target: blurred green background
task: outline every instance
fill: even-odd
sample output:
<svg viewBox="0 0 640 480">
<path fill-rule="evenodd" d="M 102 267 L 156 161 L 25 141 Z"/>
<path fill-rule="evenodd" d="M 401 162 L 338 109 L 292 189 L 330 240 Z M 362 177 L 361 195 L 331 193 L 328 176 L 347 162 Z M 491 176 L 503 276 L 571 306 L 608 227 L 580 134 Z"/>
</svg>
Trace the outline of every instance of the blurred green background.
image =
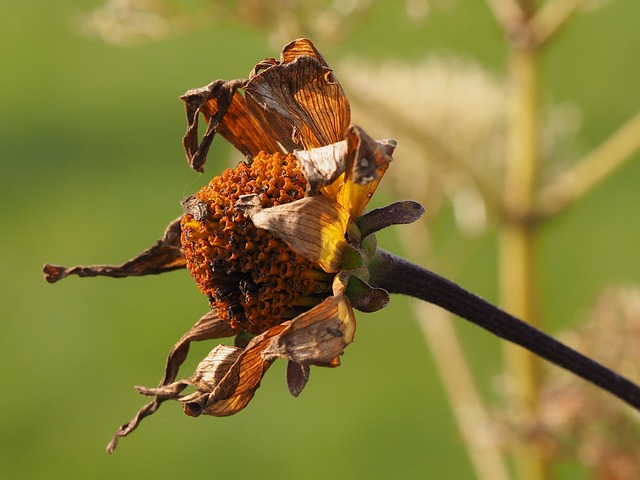
<svg viewBox="0 0 640 480">
<path fill-rule="evenodd" d="M 471 478 L 472 472 L 429 355 L 404 298 L 394 298 L 390 307 L 376 314 L 360 315 L 356 342 L 347 349 L 340 369 L 314 369 L 307 390 L 296 400 L 287 393 L 281 361 L 272 367 L 251 405 L 236 417 L 192 419 L 183 415 L 178 404 L 167 404 L 121 444 L 113 457 L 103 450 L 117 426 L 128 420 L 146 400 L 135 392 L 132 385 L 155 386 L 162 373 L 166 352 L 208 307 L 186 271 L 127 280 L 73 278 L 48 286 L 40 271 L 45 262 L 64 264 L 120 263 L 150 245 L 180 212 L 179 199 L 195 191 L 222 167 L 210 161 L 204 177 L 187 168 L 180 142 L 186 124 L 179 94 L 218 78 L 244 78 L 258 60 L 280 53 L 267 45 L 263 32 L 230 22 L 135 47 L 114 47 L 76 34 L 73 19 L 102 2 L 67 0 L 56 2 L 4 2 L 0 19 L 0 155 L 2 287 L 0 291 L 2 385 L 0 435 L 0 471 L 5 479 L 102 478 L 164 478 L 195 475 L 206 478 Z M 539 245 L 541 309 L 547 330 L 553 331 L 576 323 L 602 285 L 640 281 L 640 156 L 631 162 L 544 231 Z M 618 0 L 591 14 L 578 16 L 543 58 L 544 95 L 555 100 L 575 102 L 582 109 L 584 122 L 579 139 L 583 152 L 596 145 L 640 108 L 640 3 Z M 504 43 L 484 1 L 462 0 L 432 11 L 429 21 L 418 27 L 407 23 L 401 2 L 381 2 L 345 42 L 328 50 L 317 44 L 331 64 L 353 53 L 369 58 L 417 59 L 432 51 L 471 57 L 498 74 L 504 70 Z M 459 321 L 467 349 L 489 395 L 499 367 L 499 341 Z M 466 287 L 496 302 L 495 244 L 490 235 L 457 280 Z M 447 211 L 437 223 L 436 247 L 456 235 Z M 184 370 L 185 376 L 211 346 L 196 345 Z M 392 231 L 380 237 L 386 249 L 397 249 Z M 223 142 L 216 142 L 211 160 L 227 150 Z M 579 478 L 580 472 L 566 465 L 566 478 Z M 354 119 L 366 128 L 367 119 Z"/>
</svg>

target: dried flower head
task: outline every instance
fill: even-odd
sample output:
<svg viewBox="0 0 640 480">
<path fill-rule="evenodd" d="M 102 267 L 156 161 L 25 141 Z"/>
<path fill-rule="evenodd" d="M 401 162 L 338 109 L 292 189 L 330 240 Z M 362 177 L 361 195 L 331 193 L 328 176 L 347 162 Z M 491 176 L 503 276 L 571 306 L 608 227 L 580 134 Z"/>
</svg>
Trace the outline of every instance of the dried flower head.
<svg viewBox="0 0 640 480">
<path fill-rule="evenodd" d="M 308 39 L 299 39 L 285 46 L 279 60 L 268 58 L 257 64 L 247 79 L 215 82 L 182 95 L 189 125 L 183 142 L 190 166 L 202 172 L 211 142 L 218 132 L 247 158 L 234 169 L 229 169 L 182 203 L 185 214 L 170 223 L 160 241 L 123 265 L 79 266 L 68 268 L 46 264 L 43 272 L 50 283 L 71 275 L 120 277 L 158 273 L 187 267 L 212 307 L 174 346 L 167 357 L 164 376 L 157 388 L 137 387 L 141 393 L 154 397 L 131 421 L 121 426 L 108 446 L 108 452 L 166 400 L 180 400 L 187 415 L 232 416 L 251 401 L 267 369 L 277 357 L 287 359 L 287 384 L 292 395 L 298 395 L 307 383 L 311 365 L 338 367 L 343 349 L 353 341 L 355 330 L 354 308 L 370 313 L 386 306 L 391 292 L 409 295 L 435 304 L 590 381 L 640 409 L 640 387 L 634 383 L 438 275 L 376 247 L 374 233 L 387 226 L 414 222 L 425 211 L 417 202 L 403 201 L 364 214 L 365 208 L 390 164 L 395 141 L 375 141 L 359 127 L 350 123 L 349 104 L 330 67 Z M 192 342 L 235 335 L 234 346 L 220 345 L 211 351 L 188 379 L 175 380 Z M 202 137 L 198 132 L 201 117 L 207 122 Z M 189 394 L 181 393 L 190 386 L 195 390 Z"/>
<path fill-rule="evenodd" d="M 102 275 L 118 277 L 156 273 L 187 267 L 212 307 L 176 344 L 168 356 L 164 377 L 156 389 L 137 387 L 140 392 L 155 399 L 140 410 L 133 420 L 121 427 L 108 447 L 112 451 L 118 439 L 132 431 L 144 417 L 154 412 L 167 398 L 181 401 L 187 415 L 232 415 L 248 405 L 269 365 L 278 357 L 288 359 L 287 382 L 292 395 L 299 395 L 308 380 L 310 365 L 337 367 L 343 350 L 354 339 L 355 323 L 353 307 L 372 312 L 388 304 L 388 292 L 368 285 L 368 264 L 377 249 L 372 233 L 388 225 L 413 221 L 421 215 L 423 208 L 414 202 L 402 202 L 363 216 L 364 210 L 389 164 L 395 143 L 391 141 L 374 142 L 360 127 L 350 124 L 349 103 L 332 71 L 310 41 L 302 38 L 284 46 L 280 60 L 269 58 L 257 64 L 247 80 L 218 81 L 183 94 L 189 127 L 183 141 L 189 163 L 196 171 L 203 171 L 208 149 L 217 132 L 246 156 L 246 161 L 214 178 L 208 185 L 182 202 L 184 215 L 170 223 L 162 239 L 139 256 L 120 266 L 61 267 L 45 265 L 46 280 L 54 282 L 69 275 L 89 276 Z M 235 346 L 220 345 L 213 349 L 190 378 L 176 382 L 177 370 L 186 357 L 190 342 L 237 334 Z M 200 116 L 207 122 L 203 136 L 198 135 Z M 192 394 L 181 395 L 188 386 L 196 388 Z"/>
</svg>

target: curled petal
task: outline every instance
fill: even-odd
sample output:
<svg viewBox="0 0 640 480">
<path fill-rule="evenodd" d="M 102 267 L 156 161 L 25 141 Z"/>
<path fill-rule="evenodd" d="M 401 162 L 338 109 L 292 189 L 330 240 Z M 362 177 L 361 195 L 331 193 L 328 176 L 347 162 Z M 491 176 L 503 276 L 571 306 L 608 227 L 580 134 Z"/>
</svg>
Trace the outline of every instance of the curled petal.
<svg viewBox="0 0 640 480">
<path fill-rule="evenodd" d="M 317 60 L 321 65 L 328 66 L 326 61 L 311 41 L 305 38 L 299 38 L 291 42 L 284 47 L 281 53 L 281 63 L 288 63 L 300 56 L 308 56 Z"/>
<path fill-rule="evenodd" d="M 348 102 L 342 88 L 329 68 L 313 57 L 304 55 L 297 57 L 289 62 L 274 66 L 259 73 L 248 82 L 245 88 L 247 94 L 264 112 L 264 117 L 269 123 L 285 121 L 287 125 L 287 132 L 295 144 L 305 149 L 331 144 L 342 140 L 350 121 L 350 111 Z"/>
<path fill-rule="evenodd" d="M 347 244 L 344 236 L 349 219 L 347 212 L 339 205 L 322 196 L 305 197 L 299 200 L 269 208 L 262 209 L 258 195 L 244 195 L 236 203 L 235 207 L 245 213 L 257 227 L 268 230 L 276 236 L 284 241 L 297 253 L 317 263 L 327 272 L 335 272 L 339 270 L 343 251 Z"/>
<path fill-rule="evenodd" d="M 202 172 L 208 151 L 215 134 L 219 132 L 222 136 L 246 156 L 252 157 L 263 151 L 273 153 L 279 151 L 278 138 L 270 128 L 265 128 L 266 123 L 253 115 L 240 91 L 247 80 L 239 79 L 231 81 L 217 80 L 206 86 L 190 90 L 180 97 L 185 103 L 188 126 L 186 133 L 183 139 L 183 145 L 189 164 L 194 170 Z M 202 114 L 207 122 L 207 128 L 201 140 L 198 136 L 199 114 Z"/>
<path fill-rule="evenodd" d="M 326 186 L 332 183 L 345 171 L 347 162 L 347 141 L 343 141 L 308 150 L 295 150 L 293 153 L 300 163 L 303 174 L 307 182 L 307 192 L 310 193 L 316 192 L 320 187 Z"/>
<path fill-rule="evenodd" d="M 268 347 L 263 352 L 264 359 L 273 359 L 277 357 L 283 357 L 293 362 L 304 365 L 338 366 L 340 356 L 346 346 L 352 342 L 355 334 L 355 316 L 348 299 L 343 295 L 329 297 L 315 307 L 293 319 L 282 333 L 272 338 Z"/>
<path fill-rule="evenodd" d="M 216 347 L 200 365 L 190 382 L 198 387 L 198 391 L 193 394 L 181 399 L 187 414 L 194 417 L 203 414 L 217 416 L 226 416 L 235 414 L 247 405 L 257 389 L 264 374 L 274 359 L 264 359 L 262 352 L 269 344 L 271 338 L 278 335 L 285 327 L 285 323 L 274 327 L 251 340 L 244 350 L 237 347 Z"/>
<path fill-rule="evenodd" d="M 153 389 L 141 387 L 136 387 L 141 394 L 156 397 L 153 401 L 143 406 L 130 421 L 120 426 L 107 446 L 107 451 L 112 454 L 120 438 L 126 436 L 134 430 L 144 418 L 153 414 L 161 405 L 164 401 L 178 398 L 180 393 L 189 385 L 183 381 L 172 383 L 175 379 L 179 368 L 185 360 L 189 350 L 190 342 L 226 337 L 236 333 L 227 323 L 220 319 L 214 311 L 209 311 L 199 319 L 196 323 L 172 348 L 167 358 L 164 375 L 157 388 Z"/>
<path fill-rule="evenodd" d="M 160 386 L 169 384 L 175 380 L 178 370 L 188 355 L 190 343 L 196 341 L 202 341 L 212 339 L 229 337 L 237 333 L 227 322 L 219 318 L 216 310 L 211 310 L 203 315 L 189 331 L 184 334 L 171 350 L 167 358 L 164 376 L 160 383 Z"/>
<path fill-rule="evenodd" d="M 345 181 L 337 196 L 337 201 L 349 211 L 350 217 L 354 219 L 361 215 L 370 199 L 377 188 L 379 182 L 386 171 L 391 160 L 391 155 L 395 147 L 395 141 L 376 142 L 358 126 L 352 125 L 347 132 L 348 164 Z"/>
<path fill-rule="evenodd" d="M 152 274 L 157 274 L 186 267 L 186 261 L 181 250 L 180 239 L 180 217 L 169 224 L 161 238 L 151 247 L 132 259 L 120 265 L 102 265 L 66 267 L 47 264 L 43 267 L 46 279 L 49 283 L 53 283 L 70 275 L 76 275 L 82 277 L 93 277 L 98 276 L 117 277 L 140 276 Z"/>
</svg>

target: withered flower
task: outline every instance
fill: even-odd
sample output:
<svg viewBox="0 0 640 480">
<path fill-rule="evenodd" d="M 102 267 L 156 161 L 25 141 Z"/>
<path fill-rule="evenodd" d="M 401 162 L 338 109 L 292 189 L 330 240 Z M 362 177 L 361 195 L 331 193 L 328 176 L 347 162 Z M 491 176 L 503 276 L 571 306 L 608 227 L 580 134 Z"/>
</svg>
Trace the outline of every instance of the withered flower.
<svg viewBox="0 0 640 480">
<path fill-rule="evenodd" d="M 267 369 L 277 357 L 287 359 L 287 382 L 290 392 L 297 397 L 307 382 L 311 365 L 334 367 L 355 333 L 354 308 L 370 313 L 386 306 L 390 293 L 402 293 L 435 303 L 510 341 L 515 342 L 614 393 L 636 407 L 640 406 L 639 387 L 447 280 L 378 248 L 373 233 L 387 226 L 413 222 L 424 212 L 417 202 L 405 201 L 365 213 L 365 208 L 390 163 L 395 144 L 392 140 L 374 141 L 360 127 L 350 124 L 349 103 L 331 69 L 309 40 L 299 39 L 284 47 L 280 60 L 269 58 L 257 64 L 247 79 L 228 81 L 220 80 L 182 95 L 189 124 L 183 143 L 191 168 L 203 172 L 208 149 L 217 132 L 247 157 L 234 169 L 228 169 L 194 195 L 183 200 L 184 215 L 170 223 L 161 239 L 146 251 L 120 266 L 43 267 L 48 281 L 54 282 L 69 275 L 121 277 L 159 273 L 187 267 L 212 307 L 174 346 L 167 357 L 164 376 L 157 388 L 136 387 L 142 393 L 155 398 L 118 430 L 107 448 L 112 453 L 119 438 L 131 432 L 166 400 L 180 400 L 187 415 L 232 416 L 250 402 Z M 190 342 L 235 336 L 234 346 L 220 345 L 214 348 L 188 379 L 176 381 L 178 370 L 187 356 Z M 206 122 L 205 134 L 198 136 L 200 115 Z M 190 395 L 181 393 L 189 386 L 195 389 Z"/>
</svg>

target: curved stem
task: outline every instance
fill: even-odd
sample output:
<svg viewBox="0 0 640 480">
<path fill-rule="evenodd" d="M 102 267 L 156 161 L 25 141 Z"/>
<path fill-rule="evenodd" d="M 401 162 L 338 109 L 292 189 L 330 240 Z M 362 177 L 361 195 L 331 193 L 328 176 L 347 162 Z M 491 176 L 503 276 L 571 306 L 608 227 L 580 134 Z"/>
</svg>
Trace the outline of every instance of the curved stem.
<svg viewBox="0 0 640 480">
<path fill-rule="evenodd" d="M 505 312 L 487 301 L 456 284 L 434 273 L 383 250 L 379 250 L 370 268 L 371 273 L 370 284 L 376 287 L 383 288 L 389 292 L 408 295 L 436 305 L 475 324 L 501 338 L 518 345 L 611 393 L 636 409 L 640 411 L 640 387 L 624 377 L 560 342 L 532 326 Z"/>
</svg>

